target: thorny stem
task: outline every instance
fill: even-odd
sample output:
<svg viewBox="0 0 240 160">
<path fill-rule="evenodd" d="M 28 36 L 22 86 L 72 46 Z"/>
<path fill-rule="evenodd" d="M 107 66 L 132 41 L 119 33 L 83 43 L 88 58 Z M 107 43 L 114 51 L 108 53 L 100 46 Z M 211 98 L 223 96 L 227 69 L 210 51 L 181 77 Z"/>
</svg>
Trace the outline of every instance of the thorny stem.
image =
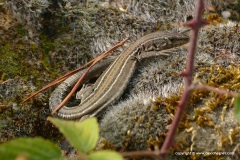
<svg viewBox="0 0 240 160">
<path fill-rule="evenodd" d="M 186 71 L 181 74 L 185 77 L 185 83 L 184 92 L 182 96 L 178 105 L 177 111 L 171 125 L 171 127 L 167 134 L 167 136 L 161 149 L 161 153 L 166 153 L 169 149 L 172 144 L 174 137 L 175 132 L 176 134 L 177 127 L 183 114 L 184 109 L 189 98 L 191 93 L 191 86 L 193 78 L 194 64 L 194 60 L 196 49 L 197 40 L 198 34 L 199 29 L 205 24 L 206 24 L 202 18 L 201 15 L 204 8 L 204 2 L 203 0 L 199 0 L 196 6 L 195 14 L 195 18 L 185 25 L 193 29 L 192 30 L 190 40 L 190 45 L 188 49 L 188 55 L 187 60 Z M 166 158 L 164 157 L 163 157 L 161 158 Z"/>
<path fill-rule="evenodd" d="M 228 91 L 221 89 L 208 86 L 200 84 L 194 84 L 193 81 L 194 61 L 197 43 L 197 40 L 199 29 L 207 23 L 202 19 L 201 14 L 205 7 L 204 0 L 198 0 L 196 7 L 195 14 L 195 18 L 191 21 L 185 25 L 192 29 L 190 40 L 190 45 L 188 49 L 188 56 L 187 60 L 186 69 L 181 75 L 185 77 L 185 83 L 184 92 L 181 98 L 176 111 L 175 116 L 172 122 L 171 127 L 167 134 L 167 136 L 161 149 L 162 150 L 148 151 L 140 151 L 126 152 L 120 153 L 125 157 L 140 157 L 145 156 L 152 157 L 158 159 L 165 159 L 164 155 L 168 154 L 169 149 L 172 144 L 173 140 L 175 134 L 179 123 L 184 111 L 184 109 L 190 96 L 193 89 L 203 89 L 215 92 L 219 94 L 226 94 L 230 96 L 237 97 L 238 95 L 237 93 Z M 29 97 L 22 102 L 24 102 L 28 100 L 37 94 L 55 84 L 65 79 L 72 74 L 74 74 L 81 69 L 77 69 L 57 79 Z M 91 67 L 107 54 L 124 43 L 128 39 L 125 39 L 106 52 L 101 55 L 94 60 L 90 62 L 85 65 L 92 65 L 88 69 L 83 75 L 84 76 L 91 68 Z M 78 86 L 83 78 L 82 76 L 76 84 L 73 89 L 69 94 L 63 101 L 52 113 L 56 112 L 60 107 L 66 103 L 67 99 L 70 98 L 70 94 L 75 91 Z M 235 147 L 234 152 L 239 145 L 239 144 Z"/>
<path fill-rule="evenodd" d="M 165 153 L 161 153 L 160 150 L 150 151 L 152 150 L 147 150 L 145 151 L 138 151 L 124 152 L 120 152 L 123 157 L 131 157 L 136 158 L 145 156 L 147 157 L 151 157 L 157 159 L 159 159 L 159 155 L 167 154 Z"/>
<path fill-rule="evenodd" d="M 192 89 L 201 89 L 206 90 L 212 92 L 214 92 L 220 95 L 227 95 L 233 97 L 237 97 L 240 95 L 236 92 L 230 91 L 225 89 L 217 88 L 211 86 L 200 84 L 202 83 L 193 83 L 192 85 Z"/>
<path fill-rule="evenodd" d="M 196 6 L 195 14 L 195 18 L 191 21 L 185 25 L 191 28 L 192 30 L 190 40 L 190 45 L 188 49 L 188 55 L 187 60 L 186 69 L 181 75 L 185 77 L 185 83 L 184 92 L 181 98 L 176 111 L 175 116 L 172 122 L 171 127 L 167 134 L 167 136 L 160 151 L 159 150 L 151 151 L 140 151 L 121 153 L 125 157 L 131 156 L 132 157 L 146 156 L 151 157 L 158 159 L 165 159 L 170 147 L 171 146 L 179 123 L 184 111 L 184 109 L 191 94 L 192 90 L 197 89 L 203 89 L 214 92 L 221 95 L 221 94 L 225 94 L 229 96 L 236 97 L 238 96 L 238 93 L 234 92 L 205 85 L 198 83 L 194 83 L 193 81 L 194 61 L 196 50 L 198 33 L 200 28 L 207 24 L 203 19 L 202 20 L 201 14 L 205 7 L 204 2 L 204 0 L 198 0 L 198 2 Z M 234 149 L 233 152 L 235 152 L 237 147 L 240 145 L 239 143 Z"/>
</svg>

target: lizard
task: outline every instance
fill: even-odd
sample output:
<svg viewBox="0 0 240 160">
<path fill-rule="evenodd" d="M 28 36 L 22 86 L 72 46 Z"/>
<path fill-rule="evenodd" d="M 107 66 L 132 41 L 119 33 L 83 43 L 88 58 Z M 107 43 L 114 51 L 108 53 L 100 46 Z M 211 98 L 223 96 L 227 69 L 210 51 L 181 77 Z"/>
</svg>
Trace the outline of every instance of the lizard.
<svg viewBox="0 0 240 160">
<path fill-rule="evenodd" d="M 132 44 L 116 58 L 105 59 L 91 69 L 87 77 L 85 77 L 85 82 L 99 73 L 103 72 L 94 84 L 90 93 L 83 99 L 79 105 L 71 107 L 65 105 L 61 108 L 54 114 L 59 117 L 65 119 L 84 119 L 90 117 L 97 116 L 109 106 L 114 103 L 120 98 L 127 86 L 139 62 L 144 59 L 157 56 L 165 55 L 172 51 L 176 48 L 184 44 L 188 43 L 189 37 L 186 31 L 181 32 L 173 31 L 158 31 L 146 35 L 142 37 Z M 81 71 L 76 73 L 67 79 L 63 82 L 55 89 L 50 97 L 49 102 L 49 107 L 52 112 L 61 102 L 66 92 L 75 84 L 78 78 L 85 72 Z"/>
</svg>

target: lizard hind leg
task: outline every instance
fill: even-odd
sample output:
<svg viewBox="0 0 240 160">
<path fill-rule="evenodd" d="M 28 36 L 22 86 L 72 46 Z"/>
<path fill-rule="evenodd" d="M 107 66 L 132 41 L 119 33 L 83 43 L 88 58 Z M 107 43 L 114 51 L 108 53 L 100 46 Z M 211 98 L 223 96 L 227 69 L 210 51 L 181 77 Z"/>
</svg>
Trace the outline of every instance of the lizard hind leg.
<svg viewBox="0 0 240 160">
<path fill-rule="evenodd" d="M 91 84 L 84 84 L 82 88 L 76 93 L 76 99 L 81 100 L 81 102 L 85 100 L 93 91 L 94 90 L 93 87 L 95 85 Z"/>
</svg>

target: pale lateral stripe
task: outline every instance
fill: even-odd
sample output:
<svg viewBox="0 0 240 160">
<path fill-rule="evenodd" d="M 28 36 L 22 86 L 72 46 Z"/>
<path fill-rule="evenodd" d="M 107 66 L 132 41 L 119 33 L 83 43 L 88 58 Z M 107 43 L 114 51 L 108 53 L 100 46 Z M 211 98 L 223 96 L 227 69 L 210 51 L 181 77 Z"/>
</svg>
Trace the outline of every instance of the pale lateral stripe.
<svg viewBox="0 0 240 160">
<path fill-rule="evenodd" d="M 122 67 L 121 68 L 120 72 L 119 73 L 115 79 L 115 80 L 108 89 L 105 93 L 106 94 L 102 95 L 103 96 L 96 101 L 95 102 L 94 104 L 93 102 L 93 106 L 94 106 L 100 101 L 104 98 L 105 98 L 105 97 L 110 91 L 113 87 L 117 81 L 119 76 L 120 76 L 125 66 L 129 59 L 130 57 L 131 59 L 131 55 L 129 55 L 127 59 L 125 61 Z M 92 108 L 90 107 L 86 108 L 84 108 L 86 109 L 82 111 L 82 115 L 83 114 L 90 110 Z M 77 112 L 74 114 L 72 113 L 71 115 L 73 116 L 77 116 L 79 112 Z"/>
</svg>

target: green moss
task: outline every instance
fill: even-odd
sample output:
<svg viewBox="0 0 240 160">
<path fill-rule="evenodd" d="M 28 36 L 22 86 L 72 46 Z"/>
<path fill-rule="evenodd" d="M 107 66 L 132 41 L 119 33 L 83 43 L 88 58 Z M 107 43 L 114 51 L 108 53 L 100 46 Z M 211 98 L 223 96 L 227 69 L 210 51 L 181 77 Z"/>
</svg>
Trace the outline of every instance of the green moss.
<svg viewBox="0 0 240 160">
<path fill-rule="evenodd" d="M 49 52 L 50 50 L 54 49 L 55 45 L 54 42 L 51 41 L 49 37 L 46 36 L 48 35 L 41 35 L 40 37 L 41 43 L 41 47 L 45 53 Z"/>
<path fill-rule="evenodd" d="M 18 54 L 15 53 L 12 48 L 10 44 L 5 44 L 7 45 L 0 46 L 0 57 L 1 61 L 0 66 L 1 71 L 9 78 L 14 76 L 17 75 L 18 75 L 19 71 L 19 64 L 17 60 L 19 58 Z"/>
<path fill-rule="evenodd" d="M 17 29 L 17 34 L 18 32 L 17 36 L 19 37 L 22 37 L 26 35 L 26 31 L 22 25 L 20 25 L 16 27 Z"/>
<path fill-rule="evenodd" d="M 37 50 L 38 46 L 35 44 L 30 44 L 30 50 L 35 51 Z"/>
<path fill-rule="evenodd" d="M 232 107 L 232 97 L 221 95 L 204 90 L 194 90 L 192 93 L 182 119 L 178 127 L 177 138 L 176 144 L 179 145 L 178 151 L 190 151 L 191 146 L 198 151 L 204 151 L 204 143 L 211 145 L 211 151 L 218 151 L 222 150 L 227 151 L 232 150 L 233 146 L 240 142 L 234 135 L 240 131 L 235 129 L 237 125 L 228 114 Z M 148 110 L 144 111 L 143 116 L 141 115 L 142 110 L 150 107 L 138 105 L 142 98 L 138 101 L 132 102 L 132 100 L 128 100 L 123 103 L 121 103 L 110 110 L 105 114 L 101 122 L 101 136 L 107 140 L 102 145 L 106 144 L 105 149 L 114 149 L 114 147 L 106 148 L 111 144 L 115 145 L 115 148 L 123 148 L 129 150 L 142 150 L 141 145 L 146 145 L 143 147 L 150 147 L 157 142 L 161 142 L 156 145 L 160 147 L 162 141 L 158 141 L 163 138 L 159 135 L 150 138 L 161 126 L 156 129 L 151 123 L 157 122 L 162 125 L 167 126 L 162 122 L 159 123 L 157 118 L 155 117 L 154 121 L 148 120 Z M 237 64 L 233 64 L 226 67 L 222 67 L 196 66 L 198 76 L 202 78 L 204 84 L 220 88 L 227 88 L 233 90 L 239 90 L 239 87 L 230 88 L 239 81 L 240 73 L 240 69 Z M 153 105 L 149 105 L 153 111 L 160 115 L 164 112 L 174 116 L 181 95 L 173 94 L 171 96 L 163 98 L 158 97 L 155 101 Z M 233 130 L 234 132 L 232 137 L 234 145 L 230 144 L 229 137 L 229 133 L 226 131 L 230 131 Z M 144 139 L 146 137 L 150 137 L 146 142 L 141 140 L 141 143 L 135 139 Z M 146 122 L 141 121 L 142 117 L 146 118 Z M 165 137 L 165 130 L 161 132 L 164 135 L 163 140 Z M 217 142 L 223 144 L 222 146 L 218 146 Z M 207 134 L 215 136 L 214 137 L 206 136 Z M 139 134 L 135 134 L 135 130 L 137 130 Z M 135 144 L 139 143 L 138 145 L 134 146 L 131 144 Z M 194 155 L 191 159 L 197 158 Z M 224 121 L 230 122 L 224 124 Z M 217 131 L 218 127 L 222 128 Z M 138 116 L 134 116 L 137 112 Z M 127 147 L 123 145 L 127 143 Z M 136 121 L 129 121 L 132 119 Z M 144 143 L 150 144 L 148 146 Z M 131 136 L 127 134 L 129 132 Z M 118 115 L 117 117 L 113 115 Z M 130 146 L 134 148 L 129 148 Z"/>
<path fill-rule="evenodd" d="M 42 87 L 46 82 L 46 78 L 42 79 L 40 75 L 46 72 L 51 75 L 48 77 L 55 77 L 57 73 L 56 68 L 61 67 L 51 64 L 50 60 L 50 56 L 49 52 L 55 50 L 55 47 L 59 45 L 58 43 L 55 43 L 45 35 L 41 35 L 41 46 L 36 45 L 38 44 L 30 43 L 27 41 L 20 41 L 22 40 L 10 42 L 10 41 L 6 44 L 0 46 L 0 57 L 1 61 L 0 66 L 1 74 L 0 72 L 1 81 L 17 76 L 21 76 L 24 80 L 28 80 L 34 77 L 33 81 L 37 87 Z M 17 36 L 24 36 L 24 29 L 20 26 L 16 27 L 17 32 Z M 53 71 L 53 75 L 51 74 Z"/>
</svg>

